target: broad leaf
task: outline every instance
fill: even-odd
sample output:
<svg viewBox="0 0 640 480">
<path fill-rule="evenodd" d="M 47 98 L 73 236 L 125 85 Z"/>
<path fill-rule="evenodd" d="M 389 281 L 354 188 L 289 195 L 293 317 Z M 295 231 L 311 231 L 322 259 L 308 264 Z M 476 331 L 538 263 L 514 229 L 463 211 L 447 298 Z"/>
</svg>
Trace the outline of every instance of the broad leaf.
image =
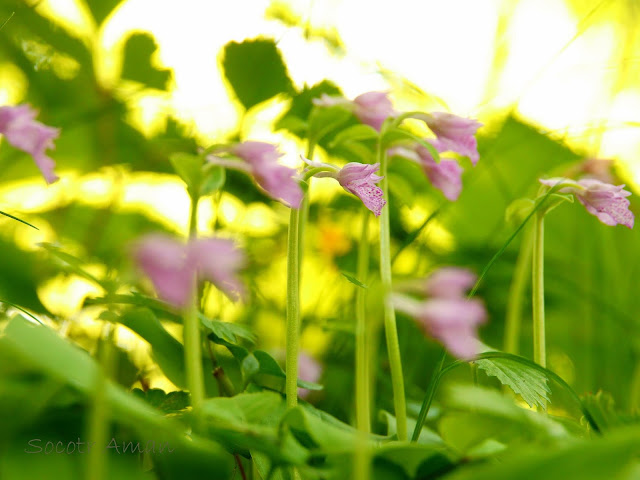
<svg viewBox="0 0 640 480">
<path fill-rule="evenodd" d="M 148 34 L 143 34 L 137 33 L 132 35 L 127 39 L 124 50 L 124 61 L 121 76 L 124 79 L 132 80 L 141 83 L 150 88 L 162 90 L 166 90 L 171 76 L 170 70 L 166 69 L 159 69 L 153 66 L 151 62 L 152 56 L 158 48 L 154 39 Z"/>
</svg>

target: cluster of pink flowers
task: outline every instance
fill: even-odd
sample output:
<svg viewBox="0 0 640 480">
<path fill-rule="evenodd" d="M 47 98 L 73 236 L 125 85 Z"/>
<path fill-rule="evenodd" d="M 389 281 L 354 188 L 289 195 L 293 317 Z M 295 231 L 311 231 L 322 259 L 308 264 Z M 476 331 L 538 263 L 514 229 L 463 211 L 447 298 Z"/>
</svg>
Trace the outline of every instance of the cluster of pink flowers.
<svg viewBox="0 0 640 480">
<path fill-rule="evenodd" d="M 59 177 L 54 173 L 55 161 L 46 155 L 46 150 L 55 148 L 53 141 L 60 133 L 59 129 L 47 126 L 35 120 L 38 112 L 27 105 L 20 105 L 15 107 L 7 106 L 0 107 L 0 132 L 10 144 L 32 156 L 37 166 L 48 184 L 55 182 Z"/>
<path fill-rule="evenodd" d="M 561 193 L 572 194 L 582 203 L 589 213 L 595 216 L 605 225 L 613 226 L 620 224 L 632 228 L 634 224 L 634 215 L 629 209 L 630 202 L 626 197 L 632 194 L 624 189 L 625 185 L 614 185 L 592 178 L 584 178 L 578 181 L 562 178 L 540 179 L 542 184 L 552 187 L 558 185 L 563 186 L 557 191 Z"/>
<path fill-rule="evenodd" d="M 471 289 L 477 279 L 476 275 L 466 269 L 455 267 L 445 267 L 437 270 L 421 283 L 419 290 L 429 298 L 423 300 L 418 300 L 402 294 L 392 294 L 392 301 L 398 310 L 416 318 L 425 331 L 432 337 L 440 341 L 450 353 L 459 358 L 467 360 L 472 358 L 478 353 L 479 345 L 477 331 L 478 327 L 486 321 L 487 315 L 484 303 L 478 298 L 467 299 L 465 295 L 467 291 Z"/>
<path fill-rule="evenodd" d="M 160 298 L 180 309 L 189 305 L 193 298 L 198 280 L 208 280 L 235 301 L 246 294 L 244 286 L 237 276 L 237 272 L 245 265 L 245 254 L 237 248 L 231 240 L 219 238 L 200 238 L 192 240 L 185 244 L 168 235 L 160 234 L 149 234 L 138 241 L 133 250 L 133 256 L 138 266 L 151 280 Z"/>
</svg>

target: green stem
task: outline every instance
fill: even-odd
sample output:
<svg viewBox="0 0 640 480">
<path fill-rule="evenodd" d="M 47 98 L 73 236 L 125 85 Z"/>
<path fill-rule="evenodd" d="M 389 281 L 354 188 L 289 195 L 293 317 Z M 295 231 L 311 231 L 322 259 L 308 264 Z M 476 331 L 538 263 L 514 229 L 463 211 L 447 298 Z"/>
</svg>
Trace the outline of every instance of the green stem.
<svg viewBox="0 0 640 480">
<path fill-rule="evenodd" d="M 202 361 L 200 323 L 198 315 L 197 280 L 194 276 L 192 280 L 194 284 L 192 289 L 193 293 L 189 304 L 184 313 L 184 353 L 187 384 L 190 392 L 192 409 L 198 425 L 197 419 L 204 399 L 204 391 Z M 195 194 L 191 194 L 191 209 L 189 223 L 189 235 L 191 240 L 195 239 L 197 232 L 197 208 L 199 197 Z"/>
<path fill-rule="evenodd" d="M 114 326 L 105 322 L 98 343 L 98 354 L 99 368 L 96 375 L 93 402 L 88 427 L 88 437 L 94 448 L 89 450 L 87 477 L 90 480 L 102 480 L 107 478 L 107 459 L 105 447 L 108 443 L 109 429 L 109 405 L 106 393 L 108 380 L 114 368 L 115 357 L 113 347 Z"/>
<path fill-rule="evenodd" d="M 388 201 L 389 197 L 388 190 L 387 158 L 383 148 L 381 134 L 377 147 L 377 159 L 380 164 L 380 174 L 383 178 L 380 185 L 383 191 L 383 197 L 387 204 L 382 209 L 380 217 L 380 269 L 381 279 L 384 295 L 384 320 L 386 340 L 391 372 L 391 379 L 393 388 L 394 406 L 397 425 L 398 439 L 402 441 L 407 439 L 407 418 L 403 376 L 400 349 L 397 330 L 395 310 L 391 302 L 390 294 L 392 282 L 390 242 L 390 222 Z"/>
<path fill-rule="evenodd" d="M 369 358 L 367 346 L 366 311 L 366 288 L 356 287 L 356 357 L 355 361 L 356 373 L 356 423 L 358 430 L 367 434 L 370 433 L 370 406 L 369 364 Z M 361 236 L 358 248 L 357 269 L 357 278 L 361 283 L 366 283 L 369 263 L 369 242 L 368 237 L 369 211 L 365 209 L 363 213 Z"/>
<path fill-rule="evenodd" d="M 300 320 L 299 275 L 299 265 L 300 259 L 299 246 L 299 234 L 300 210 L 291 209 L 288 237 L 287 266 L 287 299 L 286 322 L 286 385 L 285 389 L 287 406 L 291 408 L 297 406 L 297 386 Z"/>
<path fill-rule="evenodd" d="M 517 259 L 509 291 L 506 309 L 504 351 L 508 353 L 518 354 L 519 350 L 519 343 L 522 319 L 522 310 L 524 294 L 531 265 L 531 259 L 533 243 L 533 233 L 529 228 L 524 234 Z"/>
<path fill-rule="evenodd" d="M 446 352 L 443 347 L 440 360 L 432 375 L 422 406 L 417 419 L 416 424 L 411 441 L 413 442 L 417 442 L 424 424 L 438 384 L 443 372 L 442 368 L 446 357 Z"/>
<path fill-rule="evenodd" d="M 534 361 L 543 367 L 546 367 L 545 319 L 544 302 L 544 212 L 537 212 L 534 226 L 533 241 L 532 274 L 532 292 Z"/>
<path fill-rule="evenodd" d="M 367 346 L 366 303 L 366 288 L 356 287 L 356 356 L 355 360 L 356 378 L 356 424 L 359 434 L 356 441 L 354 468 L 354 479 L 359 480 L 368 480 L 370 476 L 370 463 L 367 445 L 367 438 L 371 431 L 370 422 L 371 417 L 370 410 L 370 393 L 369 354 Z M 362 218 L 362 227 L 358 251 L 356 276 L 360 282 L 366 283 L 369 264 L 369 241 L 368 237 L 369 211 L 364 208 Z"/>
</svg>

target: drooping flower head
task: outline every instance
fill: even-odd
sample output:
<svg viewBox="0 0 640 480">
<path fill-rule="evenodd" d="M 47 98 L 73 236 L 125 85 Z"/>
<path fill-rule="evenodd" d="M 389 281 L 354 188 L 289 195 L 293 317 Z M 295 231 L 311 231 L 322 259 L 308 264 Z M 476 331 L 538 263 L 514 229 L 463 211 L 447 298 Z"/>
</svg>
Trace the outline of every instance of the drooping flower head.
<svg viewBox="0 0 640 480">
<path fill-rule="evenodd" d="M 380 216 L 382 207 L 387 203 L 383 197 L 383 190 L 374 184 L 378 182 L 384 178 L 374 173 L 380 168 L 380 163 L 372 164 L 364 164 L 352 162 L 345 165 L 337 174 L 337 179 L 344 189 L 357 196 L 369 210 L 373 212 L 375 216 Z"/>
<path fill-rule="evenodd" d="M 337 105 L 341 105 L 348 109 L 352 110 L 353 114 L 364 124 L 368 125 L 379 131 L 383 123 L 388 117 L 394 116 L 398 113 L 394 110 L 393 105 L 386 92 L 377 92 L 367 92 L 358 96 L 352 101 L 342 97 L 330 96 L 326 94 L 322 94 L 319 98 L 313 99 L 314 105 L 328 107 Z"/>
<path fill-rule="evenodd" d="M 480 345 L 477 332 L 478 326 L 486 321 L 487 315 L 483 302 L 478 298 L 466 299 L 466 293 L 475 284 L 477 277 L 474 273 L 467 269 L 459 267 L 441 267 L 433 272 L 427 279 L 414 283 L 415 289 L 430 296 L 425 300 L 417 300 L 406 295 L 396 294 L 392 295 L 392 301 L 398 310 L 416 318 L 427 334 L 440 341 L 454 356 L 464 359 L 470 359 L 478 353 Z"/>
<path fill-rule="evenodd" d="M 386 203 L 383 197 L 383 190 L 374 184 L 378 182 L 384 178 L 374 173 L 379 170 L 380 164 L 365 164 L 354 162 L 348 163 L 342 168 L 337 167 L 319 162 L 313 161 L 301 156 L 302 160 L 310 166 L 317 168 L 325 168 L 327 169 L 314 175 L 317 177 L 328 177 L 335 178 L 345 190 L 357 196 L 363 203 L 374 215 L 379 216 L 383 207 Z"/>
<path fill-rule="evenodd" d="M 167 235 L 161 234 L 149 234 L 138 241 L 133 250 L 133 256 L 138 266 L 151 280 L 160 298 L 179 308 L 183 308 L 189 305 L 197 285 L 197 280 L 208 280 L 231 298 L 235 300 L 244 295 L 244 286 L 236 275 L 245 263 L 244 253 L 236 248 L 231 240 L 218 238 L 205 238 L 192 240 L 185 244 Z"/>
<path fill-rule="evenodd" d="M 436 297 L 421 301 L 403 295 L 393 294 L 392 300 L 395 307 L 401 311 L 416 318 L 427 334 L 440 341 L 450 353 L 459 358 L 467 360 L 473 358 L 479 352 L 479 345 L 477 331 L 478 326 L 484 323 L 487 317 L 483 302 L 475 298 L 468 300 L 464 298 L 440 298 Z"/>
<path fill-rule="evenodd" d="M 7 106 L 0 107 L 0 131 L 11 145 L 31 155 L 42 174 L 48 184 L 55 182 L 59 177 L 54 173 L 55 163 L 46 153 L 46 149 L 55 149 L 53 140 L 58 137 L 60 130 L 43 124 L 35 120 L 37 112 L 28 105 L 20 105 L 15 107 Z"/>
<path fill-rule="evenodd" d="M 542 184 L 552 187 L 559 184 L 564 185 L 558 192 L 573 194 L 585 207 L 589 213 L 595 216 L 605 225 L 614 226 L 618 224 L 633 228 L 634 222 L 634 215 L 629 209 L 630 202 L 626 197 L 632 194 L 624 189 L 625 185 L 612 185 L 595 179 L 587 178 L 576 181 L 560 178 L 540 179 Z"/>
<path fill-rule="evenodd" d="M 448 200 L 454 201 L 458 199 L 462 189 L 462 182 L 461 178 L 463 170 L 455 159 L 442 158 L 437 163 L 427 149 L 417 144 L 414 148 L 410 148 L 399 146 L 388 149 L 387 154 L 391 156 L 395 155 L 403 157 L 413 161 L 421 165 L 430 182 L 435 188 L 439 189 Z"/>
<path fill-rule="evenodd" d="M 468 157 L 471 161 L 474 166 L 479 159 L 479 154 L 477 150 L 477 142 L 475 135 L 478 129 L 482 124 L 472 119 L 465 118 L 446 112 L 432 112 L 434 113 L 425 114 L 420 117 L 432 131 L 437 136 L 429 142 L 440 152 L 451 151 Z"/>
<path fill-rule="evenodd" d="M 245 163 L 234 162 L 214 155 L 207 156 L 207 160 L 212 163 L 226 167 L 245 171 L 253 176 L 256 182 L 263 189 L 273 198 L 281 201 L 293 208 L 299 207 L 303 197 L 303 193 L 296 177 L 296 170 L 280 164 L 278 160 L 281 156 L 276 146 L 265 142 L 246 141 L 225 149 L 217 149 L 216 153 L 227 151 L 242 159 Z"/>
<path fill-rule="evenodd" d="M 424 285 L 425 293 L 432 297 L 447 298 L 465 298 L 467 292 L 473 287 L 477 280 L 477 275 L 468 269 L 459 267 L 441 267 L 430 274 L 425 281 Z"/>
</svg>

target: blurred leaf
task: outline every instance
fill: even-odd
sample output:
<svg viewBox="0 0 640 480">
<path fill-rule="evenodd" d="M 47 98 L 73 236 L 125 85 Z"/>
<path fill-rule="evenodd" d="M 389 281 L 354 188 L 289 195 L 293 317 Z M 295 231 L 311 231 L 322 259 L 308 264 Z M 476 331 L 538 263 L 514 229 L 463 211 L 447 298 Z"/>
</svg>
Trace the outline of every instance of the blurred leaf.
<svg viewBox="0 0 640 480">
<path fill-rule="evenodd" d="M 187 153 L 178 152 L 170 155 L 169 159 L 175 171 L 185 183 L 190 192 L 195 192 L 200 189 L 196 187 L 200 185 L 202 173 L 202 158 L 196 155 L 192 155 Z"/>
<path fill-rule="evenodd" d="M 259 392 L 261 393 L 240 394 L 233 397 L 221 397 L 208 399 L 203 402 L 202 411 L 208 433 L 213 437 L 230 448 L 232 452 L 248 456 L 251 449 L 266 453 L 273 461 L 300 464 L 306 460 L 307 454 L 306 450 L 298 445 L 290 436 L 280 436 L 278 424 L 287 410 L 285 402 L 281 395 L 273 392 Z"/>
<path fill-rule="evenodd" d="M 620 413 L 616 409 L 615 402 L 611 394 L 601 391 L 595 394 L 591 393 L 587 393 L 581 396 L 582 403 L 589 412 L 598 426 L 601 432 L 607 432 L 623 426 L 635 423 L 640 423 L 640 418 L 626 416 Z"/>
<path fill-rule="evenodd" d="M 357 141 L 377 139 L 378 133 L 373 127 L 363 124 L 357 124 L 346 128 L 339 132 L 333 139 L 329 145 L 332 149 L 344 143 Z"/>
<path fill-rule="evenodd" d="M 36 230 L 40 230 L 38 228 L 31 224 L 19 218 L 5 212 L 1 211 L 0 210 L 0 214 L 10 218 L 24 224 L 33 228 Z"/>
<path fill-rule="evenodd" d="M 213 193 L 219 190 L 224 186 L 226 178 L 226 170 L 222 167 L 218 166 L 214 166 L 206 170 L 204 178 L 200 187 L 200 196 L 205 196 Z"/>
<path fill-rule="evenodd" d="M 190 397 L 188 392 L 180 391 L 166 392 L 160 389 L 155 388 L 144 391 L 137 388 L 132 390 L 132 393 L 136 396 L 144 400 L 151 405 L 161 411 L 167 413 L 175 413 L 186 409 L 190 404 Z"/>
<path fill-rule="evenodd" d="M 314 106 L 312 102 L 313 98 L 318 98 L 323 94 L 340 96 L 342 91 L 334 84 L 327 80 L 323 81 L 311 87 L 304 86 L 303 90 L 292 96 L 290 108 L 276 121 L 275 126 L 277 130 L 282 129 L 286 129 L 301 137 L 305 137 L 309 123 L 309 117 Z"/>
<path fill-rule="evenodd" d="M 122 69 L 121 78 L 131 80 L 141 83 L 150 88 L 162 90 L 166 90 L 171 74 L 169 69 L 159 69 L 151 65 L 151 59 L 158 47 L 154 39 L 151 35 L 144 33 L 133 33 L 127 40 L 125 44 L 123 56 L 124 59 Z"/>
<path fill-rule="evenodd" d="M 116 9 L 123 0 L 83 0 L 89 9 L 98 27 L 102 24 L 107 17 Z"/>
<path fill-rule="evenodd" d="M 368 286 L 364 284 L 357 279 L 351 275 L 344 272 L 340 272 L 348 281 L 357 286 L 361 288 L 367 289 L 369 287 Z"/>
<path fill-rule="evenodd" d="M 381 459 L 394 464 L 402 468 L 408 478 L 427 478 L 452 468 L 454 464 L 452 460 L 456 457 L 451 453 L 449 449 L 443 445 L 428 445 L 415 443 L 401 442 L 403 443 L 392 442 L 384 445 L 375 451 L 375 457 L 374 462 L 377 462 Z"/>
<path fill-rule="evenodd" d="M 349 120 L 352 116 L 351 112 L 340 106 L 333 106 L 329 107 L 314 107 L 309 117 L 309 127 L 307 133 L 308 139 L 316 143 L 322 139 L 328 134 L 335 130 Z"/>
<path fill-rule="evenodd" d="M 478 359 L 473 362 L 489 376 L 494 376 L 504 385 L 509 386 L 515 393 L 520 395 L 530 407 L 539 406 L 546 409 L 546 404 L 550 401 L 549 396 L 551 392 L 547 384 L 547 379 L 545 375 L 539 371 L 531 368 L 510 358 L 492 358 L 490 359 Z"/>
<path fill-rule="evenodd" d="M 293 86 L 280 52 L 273 40 L 268 39 L 245 40 L 243 43 L 231 42 L 225 45 L 223 54 L 222 63 L 225 75 L 239 100 L 247 110 L 256 105 L 281 93 L 293 93 Z"/>
</svg>

